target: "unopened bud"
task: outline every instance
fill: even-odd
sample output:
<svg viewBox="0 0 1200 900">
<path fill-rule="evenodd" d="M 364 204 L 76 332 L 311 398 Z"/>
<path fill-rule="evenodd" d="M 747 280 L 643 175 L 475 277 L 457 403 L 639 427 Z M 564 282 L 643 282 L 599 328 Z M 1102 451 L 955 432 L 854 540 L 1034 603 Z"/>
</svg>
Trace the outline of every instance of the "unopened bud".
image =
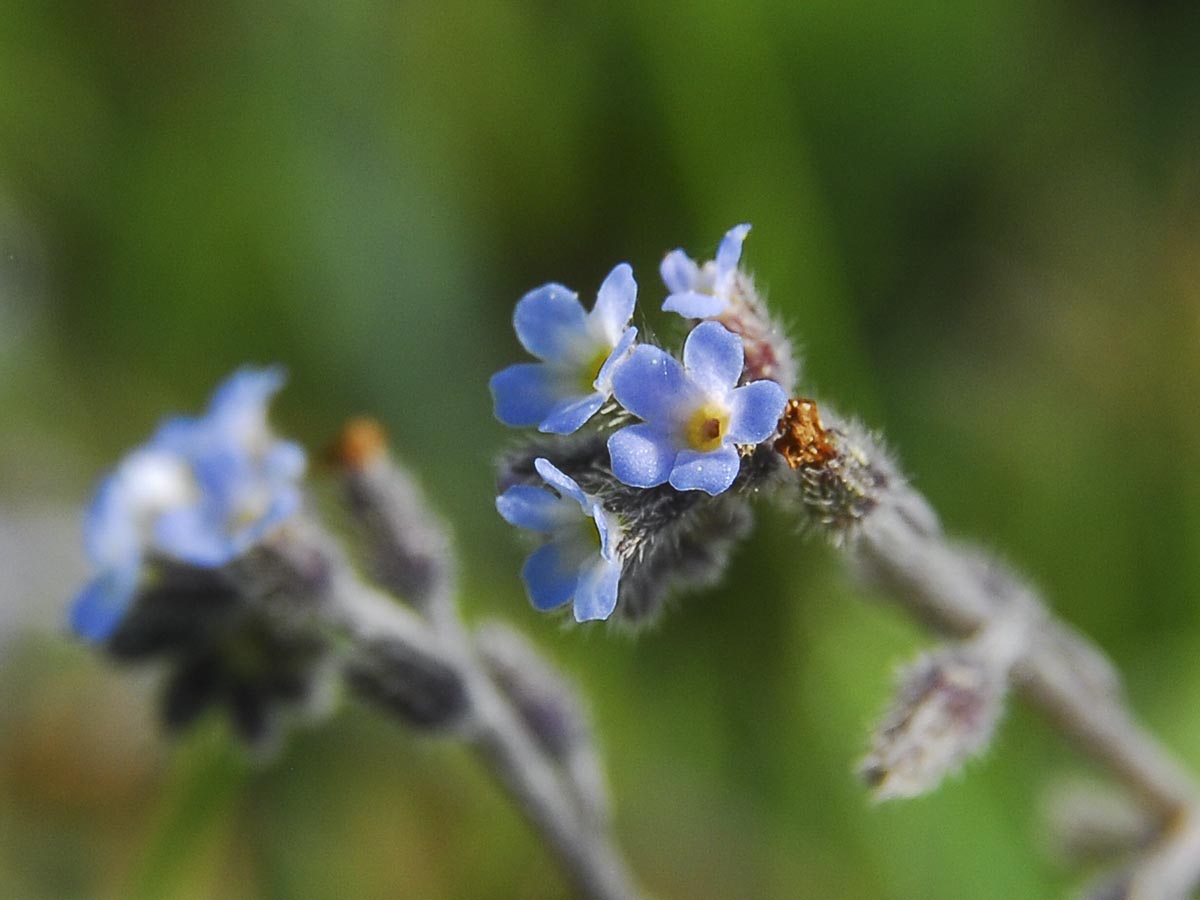
<svg viewBox="0 0 1200 900">
<path fill-rule="evenodd" d="M 440 519 L 432 512 L 414 478 L 389 456 L 382 428 L 373 420 L 359 419 L 346 426 L 334 454 L 343 467 L 342 488 L 347 507 L 366 540 L 368 561 L 375 579 L 414 607 L 427 612 L 444 607 L 452 600 L 454 589 L 454 562 L 450 539 Z"/>
<path fill-rule="evenodd" d="M 335 465 L 349 469 L 361 469 L 386 455 L 388 444 L 386 432 L 377 420 L 366 417 L 351 419 L 345 426 L 332 447 L 327 451 L 326 458 Z"/>
<path fill-rule="evenodd" d="M 906 523 L 916 534 L 931 535 L 940 531 L 936 515 L 921 495 L 913 490 L 878 438 L 857 422 L 843 420 L 830 414 L 823 423 L 814 401 L 793 398 L 786 408 L 773 449 L 789 466 L 799 487 L 800 499 L 810 523 L 824 529 L 836 542 L 858 533 L 856 529 L 876 510 L 885 506 Z"/>
<path fill-rule="evenodd" d="M 764 379 L 776 381 L 789 395 L 794 389 L 799 373 L 799 367 L 791 342 L 784 329 L 769 313 L 766 302 L 759 292 L 751 275 L 741 268 L 735 274 L 729 297 L 729 306 L 716 318 L 728 329 L 741 337 L 744 351 L 744 379 L 748 382 Z"/>
<path fill-rule="evenodd" d="M 463 717 L 469 705 L 467 691 L 457 671 L 446 662 L 404 641 L 379 639 L 360 644 L 354 657 L 346 666 L 346 676 L 350 687 L 361 697 L 414 726 L 433 729 L 450 727 Z"/>
<path fill-rule="evenodd" d="M 941 648 L 923 656 L 900 672 L 898 695 L 873 736 L 872 747 L 859 769 L 878 800 L 919 796 L 935 789 L 947 775 L 957 772 L 966 760 L 982 751 L 989 743 L 999 720 L 1007 687 L 1007 668 L 998 665 L 971 645 Z"/>
</svg>

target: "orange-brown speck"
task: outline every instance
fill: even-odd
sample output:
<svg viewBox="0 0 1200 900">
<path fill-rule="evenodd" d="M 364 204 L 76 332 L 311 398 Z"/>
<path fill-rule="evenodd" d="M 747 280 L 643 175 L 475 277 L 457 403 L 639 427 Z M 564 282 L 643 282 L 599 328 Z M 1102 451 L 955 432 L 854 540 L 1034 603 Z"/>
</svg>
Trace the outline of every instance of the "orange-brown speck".
<svg viewBox="0 0 1200 900">
<path fill-rule="evenodd" d="M 386 454 L 388 444 L 386 432 L 378 421 L 372 418 L 360 417 L 347 422 L 337 440 L 328 453 L 329 460 L 334 464 L 350 469 L 362 469 L 373 461 Z"/>
<path fill-rule="evenodd" d="M 778 426 L 782 435 L 774 442 L 774 449 L 783 456 L 792 469 L 820 466 L 836 457 L 837 452 L 828 439 L 826 430 L 822 426 L 815 401 L 806 399 L 790 399 Z"/>
</svg>

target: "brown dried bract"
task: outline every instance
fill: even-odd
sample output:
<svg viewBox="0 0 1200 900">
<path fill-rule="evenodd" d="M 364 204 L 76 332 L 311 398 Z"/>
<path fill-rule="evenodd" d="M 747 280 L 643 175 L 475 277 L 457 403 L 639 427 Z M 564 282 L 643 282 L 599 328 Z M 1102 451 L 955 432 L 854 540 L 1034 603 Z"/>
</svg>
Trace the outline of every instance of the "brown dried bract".
<svg viewBox="0 0 1200 900">
<path fill-rule="evenodd" d="M 344 427 L 336 442 L 328 451 L 328 458 L 331 463 L 350 469 L 361 469 L 386 453 L 388 444 L 386 432 L 378 421 L 370 418 L 363 417 L 350 420 Z"/>
<path fill-rule="evenodd" d="M 781 435 L 774 443 L 774 449 L 783 456 L 793 470 L 803 467 L 820 466 L 836 457 L 837 451 L 828 440 L 826 431 L 821 423 L 815 401 L 806 399 L 790 399 L 786 407 L 779 428 Z"/>
</svg>

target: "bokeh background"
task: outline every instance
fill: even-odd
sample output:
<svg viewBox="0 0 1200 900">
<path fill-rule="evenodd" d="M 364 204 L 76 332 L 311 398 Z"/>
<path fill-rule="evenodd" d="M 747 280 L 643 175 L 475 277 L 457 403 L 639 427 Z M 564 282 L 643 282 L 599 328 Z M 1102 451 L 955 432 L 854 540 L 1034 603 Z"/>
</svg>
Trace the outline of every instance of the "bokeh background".
<svg viewBox="0 0 1200 900">
<path fill-rule="evenodd" d="M 173 745 L 156 728 L 154 677 L 118 670 L 65 634 L 63 611 L 83 575 L 77 514 L 99 476 L 168 410 L 199 410 L 213 384 L 243 361 L 286 363 L 292 379 L 276 410 L 280 428 L 320 449 L 350 414 L 377 414 L 458 533 L 470 616 L 499 616 L 524 629 L 584 687 L 604 743 L 623 846 L 658 898 L 1036 898 L 1060 896 L 1081 877 L 1049 854 L 1038 811 L 1048 785 L 1087 768 L 1034 714 L 1014 708 L 989 756 L 929 799 L 874 808 L 851 772 L 898 664 L 928 641 L 898 613 L 849 582 L 832 553 L 768 509 L 721 587 L 679 601 L 657 628 L 635 639 L 600 628 L 566 629 L 529 609 L 516 576 L 523 548 L 493 512 L 490 462 L 511 437 L 491 417 L 486 377 L 520 356 L 510 325 L 512 303 L 531 286 L 558 279 L 589 297 L 614 262 L 633 263 L 650 325 L 663 294 L 656 263 L 674 245 L 706 258 L 730 224 L 753 222 L 745 258 L 806 351 L 806 390 L 879 427 L 955 533 L 973 536 L 1021 567 L 1123 666 L 1134 706 L 1184 759 L 1200 767 L 1200 12 L 1196 3 L 1043 0 L 730 2 L 366 0 L 280 4 L 0 1 L 0 895 L 13 898 L 562 898 L 567 890 L 546 853 L 467 753 L 346 708 L 322 728 L 295 736 L 271 767 L 243 758 L 215 720 Z"/>
</svg>

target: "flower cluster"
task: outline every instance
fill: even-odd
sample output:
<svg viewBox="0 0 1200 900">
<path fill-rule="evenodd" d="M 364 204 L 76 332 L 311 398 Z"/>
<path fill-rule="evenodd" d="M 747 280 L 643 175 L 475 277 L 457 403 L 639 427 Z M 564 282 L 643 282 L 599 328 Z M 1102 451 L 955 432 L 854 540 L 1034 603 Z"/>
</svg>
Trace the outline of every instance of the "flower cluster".
<svg viewBox="0 0 1200 900">
<path fill-rule="evenodd" d="M 72 628 L 81 636 L 92 641 L 105 641 L 115 632 L 156 559 L 207 569 L 219 568 L 243 554 L 298 511 L 301 495 L 297 484 L 305 469 L 305 454 L 299 446 L 273 437 L 266 419 L 268 403 L 284 382 L 279 369 L 243 369 L 234 374 L 215 391 L 206 414 L 198 418 L 178 417 L 164 422 L 148 442 L 130 453 L 101 484 L 85 517 L 84 534 L 86 554 L 98 573 L 75 600 L 71 615 Z"/>
<path fill-rule="evenodd" d="M 699 264 L 678 249 L 665 257 L 660 272 L 669 293 L 662 309 L 682 315 L 689 329 L 679 356 L 651 343 L 637 343 L 637 329 L 631 325 L 638 287 L 629 264 L 618 264 L 602 283 L 593 310 L 586 311 L 575 293 L 555 283 L 528 292 L 517 304 L 513 324 L 522 346 L 541 361 L 510 366 L 493 376 L 490 383 L 497 418 L 513 427 L 535 426 L 545 437 L 531 440 L 523 457 L 511 465 L 496 506 L 508 522 L 544 535 L 547 542 L 524 564 L 523 579 L 532 604 L 543 611 L 573 603 L 576 620 L 605 619 L 623 606 L 628 614 L 656 605 L 629 594 L 621 585 L 636 583 L 644 591 L 648 561 L 654 558 L 660 587 L 684 572 L 682 548 L 706 542 L 696 523 L 728 521 L 722 497 L 740 483 L 746 489 L 762 466 L 752 460 L 777 432 L 791 386 L 760 361 L 792 358 L 789 344 L 768 321 L 750 280 L 737 266 L 749 225 L 740 225 L 727 232 L 713 261 Z M 673 549 L 680 565 L 664 564 L 663 546 Z M 705 512 L 706 504 L 724 511 L 716 517 Z"/>
<path fill-rule="evenodd" d="M 169 418 L 102 481 L 84 517 L 85 550 L 97 573 L 76 598 L 69 615 L 73 631 L 121 662 L 165 662 L 161 712 L 168 727 L 184 728 L 212 707 L 223 707 L 239 737 L 259 750 L 270 746 L 284 718 L 307 717 L 328 707 L 332 643 L 316 623 L 312 604 L 327 580 L 330 555 L 309 543 L 301 511 L 306 455 L 298 445 L 275 437 L 267 422 L 268 406 L 285 381 L 280 368 L 243 368 L 217 387 L 203 416 Z"/>
</svg>

